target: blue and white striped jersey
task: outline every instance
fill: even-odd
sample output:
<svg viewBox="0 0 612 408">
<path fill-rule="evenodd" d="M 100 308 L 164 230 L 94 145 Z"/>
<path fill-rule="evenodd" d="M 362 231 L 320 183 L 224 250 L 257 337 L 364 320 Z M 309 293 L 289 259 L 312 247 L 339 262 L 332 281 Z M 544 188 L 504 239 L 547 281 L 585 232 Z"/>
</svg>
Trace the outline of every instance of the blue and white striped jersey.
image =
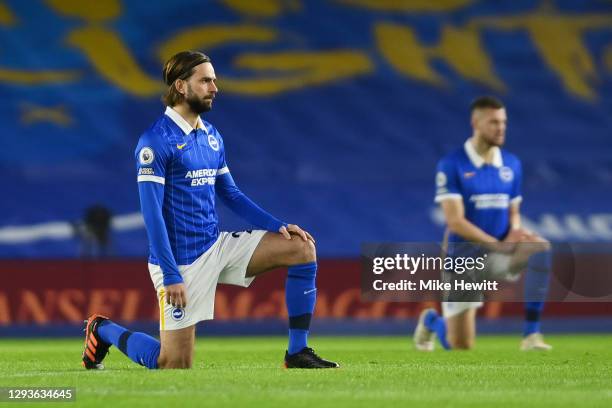
<svg viewBox="0 0 612 408">
<path fill-rule="evenodd" d="M 509 208 L 511 204 L 522 201 L 521 192 L 522 174 L 521 163 L 517 157 L 499 148 L 495 148 L 492 164 L 485 163 L 483 158 L 476 152 L 471 142 L 467 140 L 463 147 L 449 154 L 438 163 L 436 178 L 436 191 L 435 202 L 439 203 L 444 200 L 462 198 L 464 205 L 466 219 L 497 239 L 502 239 L 509 232 Z M 464 242 L 463 237 L 450 233 L 449 242 Z"/>
<path fill-rule="evenodd" d="M 216 240 L 219 234 L 217 214 L 215 208 L 215 185 L 216 177 L 229 172 L 225 159 L 223 140 L 215 128 L 199 118 L 197 129 L 193 129 L 176 111 L 168 107 L 165 112 L 140 138 L 136 150 L 138 182 L 154 182 L 164 186 L 162 211 L 171 249 L 177 265 L 189 265 L 211 246 Z M 158 257 L 151 243 L 149 263 L 159 264 Z"/>
</svg>

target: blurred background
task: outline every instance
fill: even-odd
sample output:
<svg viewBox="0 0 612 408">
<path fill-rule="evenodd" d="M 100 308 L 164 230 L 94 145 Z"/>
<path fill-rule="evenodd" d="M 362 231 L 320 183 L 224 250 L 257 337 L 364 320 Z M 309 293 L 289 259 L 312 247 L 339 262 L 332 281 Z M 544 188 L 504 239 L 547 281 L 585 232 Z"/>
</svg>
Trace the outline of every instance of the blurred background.
<svg viewBox="0 0 612 408">
<path fill-rule="evenodd" d="M 3 193 L 0 208 L 0 334 L 73 334 L 77 323 L 94 311 L 155 332 L 158 307 L 146 267 L 148 244 L 139 208 L 134 151 L 139 136 L 163 111 L 161 69 L 165 60 L 181 49 L 201 50 L 212 57 L 221 89 L 212 111 L 204 116 L 223 134 L 229 166 L 241 189 L 264 208 L 285 221 L 301 225 L 316 237 L 321 262 L 317 311 L 319 333 L 407 333 L 422 304 L 365 303 L 360 300 L 360 245 L 365 242 L 392 241 L 428 242 L 441 240 L 444 220 L 433 202 L 435 165 L 442 156 L 461 145 L 470 134 L 469 102 L 478 95 L 493 94 L 506 102 L 509 119 L 506 148 L 521 157 L 524 169 L 523 208 L 526 226 L 557 242 L 611 242 L 612 234 L 612 0 L 522 0 L 503 2 L 471 0 L 228 0 L 157 2 L 106 0 L 87 2 L 72 0 L 0 1 L 0 167 Z M 251 290 L 221 287 L 216 300 L 217 321 L 206 324 L 210 333 L 282 333 L 284 329 L 283 271 L 260 278 Z M 612 330 L 612 309 L 607 303 L 554 303 L 547 308 L 549 330 L 566 330 L 570 321 L 572 330 Z M 518 326 L 522 305 L 491 302 L 483 310 L 483 330 L 512 331 Z M 237 230 L 251 227 L 219 204 L 222 229 Z"/>
</svg>

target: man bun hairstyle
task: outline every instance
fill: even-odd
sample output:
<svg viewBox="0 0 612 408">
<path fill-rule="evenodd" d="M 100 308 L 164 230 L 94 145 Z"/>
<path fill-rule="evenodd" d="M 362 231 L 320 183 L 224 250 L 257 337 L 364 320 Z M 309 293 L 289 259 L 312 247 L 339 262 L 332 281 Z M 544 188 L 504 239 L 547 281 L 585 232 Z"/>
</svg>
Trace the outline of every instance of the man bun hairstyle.
<svg viewBox="0 0 612 408">
<path fill-rule="evenodd" d="M 162 73 L 164 82 L 168 87 L 162 98 L 162 102 L 167 106 L 174 106 L 182 102 L 184 97 L 176 88 L 175 82 L 179 79 L 186 80 L 193 75 L 194 68 L 202 63 L 211 62 L 210 57 L 198 51 L 181 51 L 170 58 L 165 64 Z"/>
</svg>

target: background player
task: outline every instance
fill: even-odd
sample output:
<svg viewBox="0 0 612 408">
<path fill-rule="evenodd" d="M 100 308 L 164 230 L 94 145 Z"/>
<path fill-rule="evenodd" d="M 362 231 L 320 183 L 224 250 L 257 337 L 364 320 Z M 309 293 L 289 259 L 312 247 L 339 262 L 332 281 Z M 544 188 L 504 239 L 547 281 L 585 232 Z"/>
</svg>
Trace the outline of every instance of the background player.
<svg viewBox="0 0 612 408">
<path fill-rule="evenodd" d="M 160 315 L 160 342 L 144 333 L 134 333 L 99 315 L 92 315 L 87 322 L 83 363 L 86 368 L 102 368 L 102 361 L 112 343 L 134 361 L 149 368 L 191 368 L 196 324 L 200 321 L 213 318 L 216 283 L 227 283 L 246 287 L 260 274 L 278 267 L 289 266 L 286 284 L 286 301 L 289 318 L 289 345 L 285 357 L 285 366 L 289 368 L 334 368 L 339 364 L 319 358 L 307 345 L 307 337 L 316 299 L 315 277 L 317 268 L 314 239 L 297 225 L 283 223 L 260 208 L 242 193 L 235 184 L 225 159 L 224 140 L 210 123 L 202 121 L 199 114 L 209 111 L 218 92 L 214 69 L 209 58 L 200 52 L 185 51 L 175 55 L 164 65 L 163 76 L 168 89 L 163 99 L 167 107 L 165 113 L 141 136 L 136 151 L 139 191 L 142 210 L 150 243 L 149 271 L 159 299 Z M 215 193 L 236 213 L 263 230 L 247 231 L 239 233 L 219 232 L 215 203 Z"/>
<path fill-rule="evenodd" d="M 515 259 L 529 260 L 525 282 L 526 316 L 523 339 L 521 345 L 521 350 L 548 350 L 552 348 L 543 341 L 540 331 L 540 319 L 546 293 L 550 263 L 548 242 L 541 237 L 521 228 L 520 206 L 522 198 L 520 193 L 522 174 L 520 161 L 513 155 L 501 149 L 505 141 L 507 118 L 504 104 L 495 98 L 486 96 L 476 99 L 471 106 L 471 122 L 473 134 L 462 147 L 439 161 L 436 179 L 437 191 L 435 201 L 441 205 L 446 220 L 449 243 L 471 242 L 483 245 L 497 252 L 506 253 L 507 269 Z M 437 335 L 443 347 L 447 349 L 469 349 L 473 347 L 476 332 L 475 323 L 476 309 L 482 305 L 481 293 L 478 298 L 450 299 L 442 304 L 443 318 L 433 308 L 422 311 L 414 336 L 415 346 L 420 350 L 428 351 L 433 350 L 433 337 Z"/>
</svg>

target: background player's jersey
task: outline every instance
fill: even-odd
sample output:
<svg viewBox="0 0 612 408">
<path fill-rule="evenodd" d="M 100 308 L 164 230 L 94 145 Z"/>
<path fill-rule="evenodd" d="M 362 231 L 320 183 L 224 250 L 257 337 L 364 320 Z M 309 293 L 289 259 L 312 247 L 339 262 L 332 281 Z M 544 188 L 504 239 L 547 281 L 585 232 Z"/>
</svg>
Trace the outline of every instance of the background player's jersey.
<svg viewBox="0 0 612 408">
<path fill-rule="evenodd" d="M 476 152 L 471 142 L 467 140 L 462 148 L 444 157 L 438 164 L 436 178 L 436 191 L 435 202 L 439 203 L 446 199 L 462 198 L 465 209 L 465 215 L 466 219 L 497 239 L 502 239 L 509 232 L 509 208 L 511 203 L 520 202 L 521 198 L 520 192 L 522 179 L 521 163 L 517 157 L 499 148 L 495 148 L 493 163 L 489 164 L 484 163 L 484 159 Z M 463 237 L 450 233 L 449 242 L 464 242 Z"/>
<path fill-rule="evenodd" d="M 211 246 L 216 240 L 219 234 L 217 214 L 215 208 L 215 185 L 216 177 L 229 172 L 225 159 L 223 140 L 215 128 L 210 124 L 199 119 L 198 128 L 194 129 L 175 111 L 168 107 L 163 115 L 141 136 L 135 152 L 137 161 L 138 182 L 152 182 L 162 184 L 164 188 L 162 211 L 172 253 L 177 264 L 182 265 L 189 265 Z M 150 243 L 150 263 L 159 265 L 159 257 Z"/>
</svg>

